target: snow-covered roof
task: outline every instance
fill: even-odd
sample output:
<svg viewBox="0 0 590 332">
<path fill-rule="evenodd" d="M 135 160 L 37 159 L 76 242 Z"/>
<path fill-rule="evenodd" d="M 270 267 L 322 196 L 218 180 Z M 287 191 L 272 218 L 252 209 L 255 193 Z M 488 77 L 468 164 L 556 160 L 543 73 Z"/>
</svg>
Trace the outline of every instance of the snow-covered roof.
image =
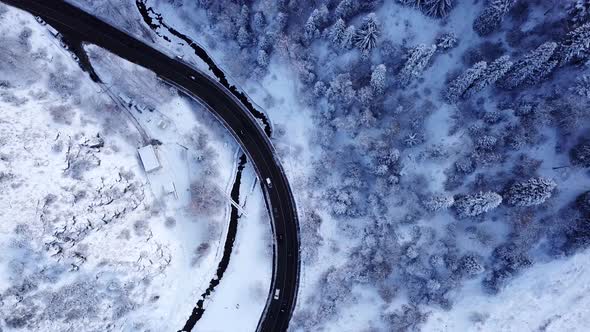
<svg viewBox="0 0 590 332">
<path fill-rule="evenodd" d="M 143 165 L 146 172 L 150 172 L 159 169 L 161 166 L 159 161 L 155 153 L 153 145 L 148 145 L 138 149 L 138 152 Z"/>
</svg>

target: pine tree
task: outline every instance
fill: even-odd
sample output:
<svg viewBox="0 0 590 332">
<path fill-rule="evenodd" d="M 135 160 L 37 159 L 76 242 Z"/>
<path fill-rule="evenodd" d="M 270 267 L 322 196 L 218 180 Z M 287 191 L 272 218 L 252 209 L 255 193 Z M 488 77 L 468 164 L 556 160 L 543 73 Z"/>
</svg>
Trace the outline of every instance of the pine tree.
<svg viewBox="0 0 590 332">
<path fill-rule="evenodd" d="M 581 140 L 570 152 L 570 157 L 573 164 L 583 167 L 590 167 L 590 140 Z"/>
<path fill-rule="evenodd" d="M 328 35 L 327 36 L 329 40 L 334 47 L 339 48 L 342 46 L 345 35 L 346 29 L 346 25 L 343 19 L 339 18 L 330 28 L 328 31 Z"/>
<path fill-rule="evenodd" d="M 421 8 L 423 5 L 425 0 L 396 0 L 400 3 L 404 5 L 411 6 L 418 8 Z"/>
<path fill-rule="evenodd" d="M 252 29 L 260 33 L 262 33 L 263 32 L 266 25 L 266 20 L 264 15 L 263 12 L 256 12 L 253 17 L 251 25 L 252 25 Z"/>
<path fill-rule="evenodd" d="M 425 0 L 423 6 L 424 9 L 427 15 L 434 17 L 446 17 L 453 6 L 453 0 Z"/>
<path fill-rule="evenodd" d="M 467 195 L 463 196 L 456 200 L 454 206 L 457 213 L 459 217 L 473 217 L 482 214 L 491 210 L 495 208 L 501 204 L 502 200 L 502 196 L 494 192 L 488 191 L 490 192 L 481 192 L 477 194 L 471 195 Z"/>
<path fill-rule="evenodd" d="M 372 49 L 376 47 L 377 40 L 381 33 L 380 29 L 380 25 L 375 14 L 370 12 L 363 20 L 362 24 L 356 32 L 355 37 L 355 46 L 365 55 L 369 54 Z"/>
<path fill-rule="evenodd" d="M 571 89 L 569 90 L 578 95 L 586 98 L 590 98 L 590 76 L 588 75 L 581 75 L 583 76 L 577 78 L 574 86 L 570 88 Z"/>
<path fill-rule="evenodd" d="M 482 61 L 477 63 L 460 75 L 454 80 L 451 82 L 445 92 L 444 97 L 448 103 L 454 103 L 458 101 L 465 93 L 477 80 L 481 78 L 485 71 L 487 67 L 487 63 L 484 61 Z"/>
<path fill-rule="evenodd" d="M 532 178 L 524 182 L 520 182 L 515 184 L 510 187 L 507 193 L 509 204 L 516 206 L 526 207 L 539 205 L 545 202 L 552 195 L 552 191 L 556 188 L 557 184 L 551 179 L 539 177 L 537 178 Z"/>
<path fill-rule="evenodd" d="M 327 20 L 329 13 L 327 7 L 324 5 L 318 9 L 314 9 L 310 15 L 304 27 L 304 31 L 303 38 L 306 43 L 309 43 L 320 36 L 320 30 L 323 26 Z"/>
<path fill-rule="evenodd" d="M 576 27 L 582 25 L 590 19 L 590 0 L 571 0 L 568 9 L 568 13 L 570 16 L 574 26 Z"/>
<path fill-rule="evenodd" d="M 316 98 L 320 98 L 324 96 L 327 90 L 326 84 L 322 81 L 317 81 L 314 86 L 313 93 Z"/>
<path fill-rule="evenodd" d="M 383 64 L 379 64 L 381 65 L 376 66 L 371 75 L 371 79 L 370 83 L 373 90 L 376 94 L 382 94 L 385 88 L 386 82 L 386 75 L 387 69 L 385 65 Z"/>
<path fill-rule="evenodd" d="M 485 269 L 480 262 L 481 258 L 480 258 L 475 254 L 466 254 L 460 259 L 459 264 L 459 269 L 462 274 L 468 277 L 472 277 L 482 273 Z"/>
<path fill-rule="evenodd" d="M 369 87 L 370 86 L 365 86 L 358 90 L 357 95 L 357 99 L 364 108 L 370 108 L 374 99 L 374 95 L 373 88 Z"/>
<path fill-rule="evenodd" d="M 458 42 L 458 38 L 453 32 L 449 32 L 441 35 L 437 37 L 436 41 L 436 45 L 438 49 L 444 50 L 448 50 L 453 48 L 457 46 Z"/>
<path fill-rule="evenodd" d="M 331 81 L 326 93 L 327 96 L 330 101 L 335 104 L 340 104 L 345 106 L 349 106 L 353 103 L 356 98 L 356 92 L 352 86 L 352 82 L 350 78 L 350 74 L 341 74 L 337 76 Z"/>
<path fill-rule="evenodd" d="M 546 42 L 533 51 L 526 55 L 520 60 L 514 64 L 512 68 L 507 74 L 500 84 L 500 86 L 506 89 L 513 89 L 522 85 L 527 84 L 531 85 L 539 82 L 549 76 L 557 64 L 557 60 L 552 60 L 557 46 L 556 42 Z"/>
<path fill-rule="evenodd" d="M 424 200 L 423 205 L 428 211 L 434 212 L 450 208 L 455 202 L 454 197 L 450 195 L 440 194 L 434 194 Z"/>
<path fill-rule="evenodd" d="M 576 203 L 578 208 L 581 212 L 586 214 L 590 217 L 590 191 L 587 191 L 581 195 L 576 199 Z"/>
<path fill-rule="evenodd" d="M 260 67 L 266 68 L 268 65 L 269 61 L 269 57 L 266 51 L 262 50 L 260 50 L 258 51 L 257 62 Z"/>
<path fill-rule="evenodd" d="M 590 23 L 587 23 L 568 33 L 560 48 L 561 60 L 559 64 L 564 65 L 572 61 L 584 60 L 590 56 Z"/>
<path fill-rule="evenodd" d="M 356 13 L 360 6 L 357 0 L 342 0 L 337 6 L 335 10 L 336 15 L 341 18 L 346 19 L 352 16 Z"/>
<path fill-rule="evenodd" d="M 478 34 L 482 36 L 490 34 L 500 27 L 500 25 L 506 13 L 516 4 L 516 0 L 490 0 L 488 4 L 481 13 L 476 19 L 473 24 L 473 28 Z"/>
<path fill-rule="evenodd" d="M 465 92 L 465 97 L 470 97 L 474 95 L 486 87 L 490 85 L 495 83 L 502 77 L 512 68 L 513 64 L 509 56 L 502 56 L 487 66 L 480 78 Z"/>
<path fill-rule="evenodd" d="M 403 86 L 408 84 L 411 80 L 421 75 L 424 70 L 429 63 L 432 57 L 437 49 L 436 45 L 427 46 L 423 44 L 420 44 L 412 49 L 408 58 L 404 66 L 400 72 L 399 77 L 399 84 Z"/>
<path fill-rule="evenodd" d="M 352 48 L 354 39 L 356 34 L 356 29 L 354 25 L 350 25 L 352 26 L 347 27 L 344 33 L 341 44 L 341 48 L 344 49 L 348 49 Z"/>
<path fill-rule="evenodd" d="M 250 13 L 249 9 L 247 5 L 243 5 L 241 8 L 240 14 L 238 17 L 236 24 L 241 27 L 245 27 L 248 25 Z"/>
<path fill-rule="evenodd" d="M 237 37 L 237 41 L 240 47 L 244 48 L 250 44 L 251 40 L 250 35 L 247 30 L 245 26 L 243 26 L 239 28 L 239 29 Z"/>
</svg>

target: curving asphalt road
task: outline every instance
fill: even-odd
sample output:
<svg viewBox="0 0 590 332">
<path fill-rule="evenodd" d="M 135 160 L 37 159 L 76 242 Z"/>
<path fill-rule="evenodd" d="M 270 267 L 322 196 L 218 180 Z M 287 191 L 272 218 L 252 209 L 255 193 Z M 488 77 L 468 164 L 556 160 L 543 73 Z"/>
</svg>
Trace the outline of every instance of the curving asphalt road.
<svg viewBox="0 0 590 332">
<path fill-rule="evenodd" d="M 99 46 L 129 61 L 155 72 L 159 77 L 172 84 L 190 96 L 200 101 L 218 118 L 237 140 L 253 164 L 260 181 L 269 213 L 274 236 L 273 276 L 265 309 L 257 327 L 257 331 L 271 332 L 286 331 L 295 305 L 298 288 L 300 260 L 299 251 L 299 231 L 295 202 L 287 179 L 270 140 L 254 118 L 235 96 L 218 83 L 205 74 L 179 61 L 168 56 L 139 40 L 72 5 L 60 0 L 1 0 L 5 3 L 42 17 L 48 24 L 69 35 L 85 42 Z"/>
</svg>

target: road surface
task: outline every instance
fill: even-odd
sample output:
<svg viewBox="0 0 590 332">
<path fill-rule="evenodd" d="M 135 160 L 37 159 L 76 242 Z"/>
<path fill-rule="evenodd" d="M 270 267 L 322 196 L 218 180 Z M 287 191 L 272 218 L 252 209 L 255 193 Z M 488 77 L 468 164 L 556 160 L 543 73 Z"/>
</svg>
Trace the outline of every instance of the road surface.
<svg viewBox="0 0 590 332">
<path fill-rule="evenodd" d="M 266 306 L 258 324 L 257 331 L 271 332 L 286 331 L 296 302 L 300 266 L 298 221 L 294 199 L 287 179 L 270 140 L 254 118 L 239 100 L 226 89 L 207 75 L 165 54 L 74 6 L 60 0 L 1 0 L 6 3 L 42 17 L 48 24 L 69 35 L 85 42 L 99 46 L 129 61 L 155 72 L 159 77 L 170 83 L 193 98 L 200 100 L 224 125 L 233 135 L 253 164 L 260 181 L 269 213 L 274 237 L 273 272 Z"/>
</svg>

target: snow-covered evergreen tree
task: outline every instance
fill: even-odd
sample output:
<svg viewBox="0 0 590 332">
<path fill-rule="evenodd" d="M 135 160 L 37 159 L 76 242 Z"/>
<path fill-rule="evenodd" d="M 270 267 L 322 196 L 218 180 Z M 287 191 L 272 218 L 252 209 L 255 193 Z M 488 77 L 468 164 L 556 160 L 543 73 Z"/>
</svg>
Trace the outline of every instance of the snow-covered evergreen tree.
<svg viewBox="0 0 590 332">
<path fill-rule="evenodd" d="M 488 135 L 484 135 L 477 138 L 476 143 L 477 147 L 480 149 L 489 151 L 493 150 L 496 145 L 498 141 L 498 139 L 494 136 Z"/>
<path fill-rule="evenodd" d="M 316 98 L 318 98 L 323 97 L 325 94 L 327 90 L 327 88 L 326 84 L 322 81 L 318 81 L 314 84 L 313 93 Z"/>
<path fill-rule="evenodd" d="M 236 22 L 237 26 L 242 27 L 247 27 L 249 20 L 250 15 L 250 11 L 247 5 L 243 4 L 241 8 L 240 13 Z"/>
<path fill-rule="evenodd" d="M 473 28 L 478 34 L 482 36 L 490 34 L 494 31 L 499 28 L 502 21 L 507 12 L 516 4 L 516 0 L 489 0 L 487 5 L 481 13 L 475 20 L 473 24 Z"/>
<path fill-rule="evenodd" d="M 511 70 L 506 75 L 499 85 L 506 89 L 513 89 L 522 85 L 527 84 L 531 85 L 537 83 L 550 75 L 557 64 L 557 60 L 552 59 L 558 44 L 554 42 L 546 42 L 533 51 L 527 54 L 513 65 Z"/>
<path fill-rule="evenodd" d="M 574 93 L 578 95 L 586 98 L 590 98 L 590 76 L 588 75 L 584 75 L 578 78 L 577 78 L 575 83 L 573 87 L 569 89 Z"/>
<path fill-rule="evenodd" d="M 398 3 L 409 6 L 420 7 L 422 6 L 424 0 L 397 0 Z"/>
<path fill-rule="evenodd" d="M 356 97 L 356 91 L 354 90 L 350 76 L 350 74 L 340 74 L 330 82 L 330 85 L 326 93 L 330 101 L 335 104 L 340 104 L 344 106 L 350 106 L 354 101 Z"/>
<path fill-rule="evenodd" d="M 369 13 L 363 20 L 362 24 L 357 30 L 354 38 L 355 42 L 355 45 L 363 54 L 368 55 L 372 49 L 377 45 L 377 40 L 381 33 L 380 29 L 380 25 L 376 16 L 374 13 Z"/>
<path fill-rule="evenodd" d="M 339 18 L 328 30 L 328 34 L 327 35 L 328 39 L 335 48 L 339 48 L 342 46 L 345 35 L 346 29 L 346 25 L 343 19 Z"/>
<path fill-rule="evenodd" d="M 445 100 L 450 103 L 454 103 L 458 101 L 473 84 L 482 77 L 487 67 L 487 63 L 484 61 L 482 61 L 477 63 L 456 78 L 450 83 L 445 92 L 444 95 Z"/>
<path fill-rule="evenodd" d="M 447 16 L 449 12 L 452 8 L 454 4 L 454 0 L 424 0 L 423 8 L 426 14 L 433 17 L 443 17 Z"/>
<path fill-rule="evenodd" d="M 353 46 L 353 41 L 356 35 L 356 27 L 353 25 L 349 25 L 346 29 L 342 38 L 341 47 L 343 49 L 351 49 Z"/>
<path fill-rule="evenodd" d="M 489 191 L 487 192 L 481 192 L 476 194 L 470 195 L 466 195 L 458 198 L 455 203 L 454 207 L 459 217 L 474 217 L 489 211 L 495 208 L 501 204 L 502 200 L 502 196 L 494 192 Z"/>
<path fill-rule="evenodd" d="M 570 157 L 573 164 L 583 167 L 590 167 L 590 140 L 581 140 L 570 152 Z"/>
<path fill-rule="evenodd" d="M 376 94 L 380 94 L 384 91 L 386 84 L 386 75 L 387 69 L 385 65 L 383 64 L 379 64 L 381 65 L 376 66 L 371 75 L 371 79 L 370 83 L 373 90 Z"/>
<path fill-rule="evenodd" d="M 587 59 L 590 54 L 590 23 L 586 23 L 572 31 L 569 32 L 560 47 L 561 65 L 564 65 L 570 62 Z"/>
<path fill-rule="evenodd" d="M 453 48 L 457 46 L 458 42 L 458 37 L 453 32 L 449 32 L 441 35 L 437 37 L 436 41 L 436 45 L 438 49 L 443 50 L 448 50 Z"/>
<path fill-rule="evenodd" d="M 590 20 L 590 0 L 570 0 L 570 3 L 567 9 L 570 16 L 574 26 L 579 26 Z"/>
<path fill-rule="evenodd" d="M 267 52 L 263 50 L 259 50 L 258 53 L 257 58 L 257 62 L 260 67 L 266 68 L 268 65 L 269 61 L 269 57 Z"/>
<path fill-rule="evenodd" d="M 557 185 L 555 181 L 551 179 L 540 177 L 536 177 L 523 182 L 518 182 L 511 186 L 507 192 L 507 200 L 509 204 L 523 207 L 540 205 L 550 198 L 554 189 L 555 189 Z"/>
<path fill-rule="evenodd" d="M 360 7 L 359 1 L 357 0 L 342 0 L 337 6 L 335 10 L 336 15 L 341 18 L 346 19 L 353 16 L 358 10 Z"/>
<path fill-rule="evenodd" d="M 251 37 L 245 26 L 243 26 L 239 28 L 237 36 L 237 41 L 239 45 L 243 48 L 249 46 L 251 42 Z"/>
<path fill-rule="evenodd" d="M 308 19 L 304 27 L 303 40 L 307 43 L 309 43 L 320 36 L 320 30 L 323 26 L 327 20 L 329 13 L 327 7 L 324 5 L 319 8 L 313 10 Z"/>
<path fill-rule="evenodd" d="M 261 33 L 263 32 L 266 26 L 266 20 L 264 15 L 265 14 L 259 11 L 254 14 L 251 25 L 253 30 L 258 32 Z"/>
<path fill-rule="evenodd" d="M 421 75 L 424 70 L 429 63 L 432 57 L 437 49 L 436 45 L 427 46 L 422 43 L 411 50 L 407 60 L 399 74 L 399 84 L 404 85 L 408 84 L 411 80 Z"/>
<path fill-rule="evenodd" d="M 450 208 L 455 202 L 453 195 L 447 195 L 440 193 L 434 194 L 424 200 L 423 203 L 424 207 L 429 211 L 435 212 L 438 211 Z"/>
<path fill-rule="evenodd" d="M 510 57 L 506 55 L 499 58 L 487 65 L 483 73 L 479 79 L 471 85 L 465 93 L 465 97 L 470 97 L 474 95 L 486 87 L 497 82 L 500 78 L 504 76 L 512 67 L 513 63 L 510 59 Z"/>
<path fill-rule="evenodd" d="M 577 206 L 580 211 L 590 216 L 590 191 L 588 191 L 580 195 L 577 199 Z"/>
<path fill-rule="evenodd" d="M 363 126 L 367 128 L 371 128 L 374 127 L 377 120 L 372 112 L 370 107 L 364 106 L 360 114 L 359 123 Z M 389 167 L 387 165 L 386 167 L 387 171 L 389 171 Z M 362 88 L 361 91 L 363 90 Z"/>
<path fill-rule="evenodd" d="M 470 253 L 465 255 L 460 259 L 459 264 L 459 269 L 460 273 L 468 277 L 472 277 L 477 275 L 483 273 L 485 269 L 484 268 L 481 263 L 481 259 L 478 255 L 473 253 Z"/>
<path fill-rule="evenodd" d="M 374 99 L 375 96 L 373 88 L 369 86 L 365 86 L 358 90 L 357 94 L 357 98 L 361 105 L 365 108 L 370 108 Z"/>
</svg>

